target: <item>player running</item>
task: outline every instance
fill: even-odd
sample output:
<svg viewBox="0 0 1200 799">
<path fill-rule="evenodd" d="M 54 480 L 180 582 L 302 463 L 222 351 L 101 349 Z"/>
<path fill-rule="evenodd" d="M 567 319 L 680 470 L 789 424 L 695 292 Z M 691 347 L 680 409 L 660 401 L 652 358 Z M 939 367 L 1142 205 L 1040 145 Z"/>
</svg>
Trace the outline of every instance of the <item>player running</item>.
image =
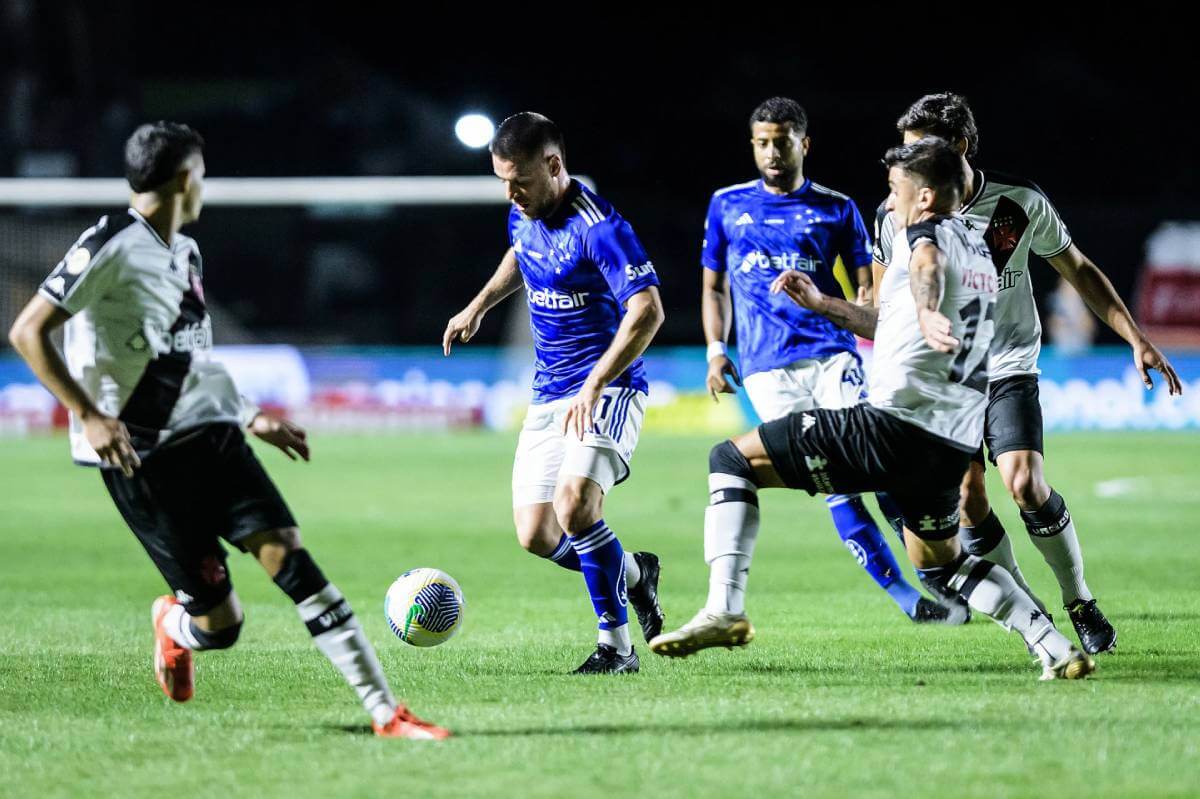
<svg viewBox="0 0 1200 799">
<path fill-rule="evenodd" d="M 1032 253 L 1044 259 L 1078 291 L 1091 310 L 1131 346 L 1134 364 L 1148 389 L 1153 386 L 1149 370 L 1159 370 L 1171 395 L 1182 394 L 1182 384 L 1169 362 L 1139 328 L 1107 277 L 1074 243 L 1059 214 L 1041 189 L 1030 181 L 970 166 L 978 148 L 978 132 L 971 109 L 961 95 L 942 93 L 923 96 L 896 122 L 905 143 L 933 134 L 952 142 L 962 157 L 967 185 L 960 214 L 988 243 L 999 287 L 995 318 L 996 334 L 991 347 L 985 433 L 989 459 L 998 467 L 1007 490 L 1016 503 L 1032 541 L 1054 573 L 1060 587 L 1063 604 L 1085 650 L 1093 654 L 1115 650 L 1118 635 L 1098 606 L 1085 580 L 1083 558 L 1074 523 L 1063 497 L 1050 487 L 1044 474 L 1043 425 L 1038 386 L 1041 326 L 1032 291 L 1028 257 Z M 982 447 L 974 456 L 963 483 L 961 542 L 967 551 L 1000 564 L 1032 595 L 1017 565 L 1010 541 L 988 502 Z M 891 242 L 895 219 L 881 205 L 876 222 L 875 273 L 880 274 L 892 260 Z"/>
<path fill-rule="evenodd" d="M 841 293 L 834 269 L 836 259 L 857 273 L 858 286 L 869 286 L 871 257 L 867 232 L 853 199 L 806 179 L 803 167 L 810 144 L 805 110 L 791 98 L 775 97 L 762 102 L 750 116 L 751 144 L 761 179 L 717 190 L 709 205 L 702 248 L 703 282 L 701 307 L 708 348 L 707 386 L 712 396 L 737 393 L 734 384 L 742 381 L 757 415 L 765 422 L 817 407 L 836 409 L 858 404 L 866 395 L 865 379 L 853 334 L 768 288 L 783 270 L 803 270 L 827 294 Z M 909 584 L 859 494 L 834 494 L 825 498 L 839 536 L 864 569 L 914 622 L 963 623 L 968 615 L 962 604 L 932 602 Z M 716 616 L 744 613 L 743 598 L 735 586 L 714 583 L 705 609 Z M 742 378 L 726 352 L 731 312 L 736 319 Z M 900 515 L 885 494 L 878 497 L 893 518 Z M 706 560 L 722 553 L 706 551 Z"/>
<path fill-rule="evenodd" d="M 887 490 L 903 513 L 908 556 L 926 580 L 959 593 L 977 611 L 1018 632 L 1043 663 L 1043 679 L 1082 678 L 1094 671 L 1094 662 L 1062 636 L 1004 568 L 962 551 L 957 538 L 959 485 L 968 462 L 983 436 L 988 360 L 997 279 L 980 233 L 951 211 L 959 206 L 965 178 L 959 154 L 944 140 L 932 137 L 888 151 L 890 207 L 899 223 L 893 263 L 879 288 L 881 308 L 864 307 L 826 295 L 806 273 L 790 269 L 776 278 L 770 289 L 838 321 L 856 334 L 876 340 L 876 370 L 867 402 L 836 410 L 822 408 L 790 414 L 713 448 L 710 457 L 710 503 L 705 515 L 705 538 L 714 582 L 729 582 L 744 592 L 759 525 L 758 489 L 785 486 L 829 494 Z M 745 645 L 751 628 L 745 614 L 714 617 L 703 610 L 686 626 L 653 639 L 649 647 L 658 654 L 681 657 L 708 647 Z"/>
<path fill-rule="evenodd" d="M 96 467 L 121 514 L 173 591 L 153 602 L 154 672 L 163 692 L 178 703 L 191 699 L 194 691 L 193 652 L 233 647 L 243 623 L 243 611 L 228 574 L 221 538 L 252 555 L 293 603 L 317 646 L 356 691 L 381 737 L 444 739 L 450 732 L 420 719 L 395 700 L 374 651 L 342 593 L 327 580 L 301 542 L 296 520 L 243 437 L 243 427 L 292 458 L 310 459 L 306 434 L 299 426 L 263 414 L 241 397 L 223 366 L 210 360 L 212 329 L 201 286 L 201 258 L 197 243 L 178 230 L 200 216 L 205 168 L 202 137 L 187 126 L 167 121 L 140 126 L 125 144 L 125 169 L 133 193 L 129 209 L 104 216 L 72 246 L 15 321 L 9 339 L 40 380 L 70 412 L 70 443 L 75 463 Z M 51 342 L 51 333 L 64 325 L 65 362 Z"/>
<path fill-rule="evenodd" d="M 503 181 L 512 206 L 508 217 L 509 247 L 493 276 L 465 309 L 448 321 L 442 344 L 447 356 L 455 339 L 466 343 L 477 331 L 485 313 L 525 284 L 536 356 L 533 399 L 518 440 L 512 479 L 514 519 L 518 540 L 525 549 L 570 570 L 582 571 L 600 625 L 597 649 L 574 673 L 630 673 L 640 668 L 627 625 L 627 592 L 647 642 L 661 630 L 663 615 L 657 600 L 659 558 L 647 552 L 627 553 L 603 519 L 603 499 L 613 486 L 625 480 L 640 431 L 648 389 L 641 357 L 664 319 L 655 270 L 629 223 L 606 201 L 566 173 L 564 138 L 555 123 L 539 114 L 523 111 L 503 121 L 490 147 L 495 174 Z"/>
</svg>

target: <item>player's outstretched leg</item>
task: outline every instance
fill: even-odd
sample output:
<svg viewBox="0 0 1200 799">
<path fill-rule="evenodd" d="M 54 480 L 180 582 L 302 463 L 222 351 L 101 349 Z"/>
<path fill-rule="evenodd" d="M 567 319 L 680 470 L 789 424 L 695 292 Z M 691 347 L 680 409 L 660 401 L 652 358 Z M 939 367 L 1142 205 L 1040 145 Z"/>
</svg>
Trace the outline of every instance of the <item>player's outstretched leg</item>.
<svg viewBox="0 0 1200 799">
<path fill-rule="evenodd" d="M 684 657 L 705 648 L 743 646 L 753 640 L 755 632 L 745 612 L 745 595 L 750 565 L 759 529 L 758 484 L 749 461 L 731 441 L 725 441 L 711 449 L 709 463 L 710 505 L 706 508 L 704 528 L 705 558 L 710 568 L 709 594 L 705 606 L 687 623 L 677 630 L 662 634 L 650 641 L 650 649 L 661 656 Z"/>
<path fill-rule="evenodd" d="M 551 502 L 519 506 L 513 510 L 520 543 L 525 549 L 546 559 L 567 570 L 581 572 L 582 565 L 569 536 L 563 532 Z M 650 552 L 624 552 L 625 572 L 629 603 L 634 607 L 646 642 L 661 632 L 664 616 L 658 601 L 657 589 L 660 569 L 658 557 Z"/>
<path fill-rule="evenodd" d="M 298 531 L 291 528 L 254 534 L 243 541 L 279 587 L 294 603 L 316 646 L 338 670 L 346 681 L 356 692 L 372 720 L 375 733 L 380 736 L 422 739 L 440 739 L 450 736 L 449 731 L 417 718 L 403 705 L 395 701 L 374 650 L 348 603 L 336 586 L 327 580 L 306 549 L 301 548 Z"/>
<path fill-rule="evenodd" d="M 932 601 L 924 597 L 905 580 L 901 569 L 860 495 L 856 494 L 826 496 L 826 503 L 832 515 L 835 527 L 847 548 L 864 569 L 912 621 L 917 623 L 962 624 L 970 617 L 961 603 L 946 600 Z"/>
<path fill-rule="evenodd" d="M 1030 649 L 1039 657 L 1043 666 L 1042 680 L 1065 679 L 1083 679 L 1095 671 L 1095 664 L 1091 657 L 1077 649 L 1060 633 L 1026 593 L 1020 589 L 1006 570 L 995 564 L 960 551 L 951 528 L 948 540 L 921 540 L 914 537 L 908 548 L 913 562 L 931 582 L 943 583 L 966 598 L 972 608 L 994 620 L 1007 630 L 1016 630 Z"/>
<path fill-rule="evenodd" d="M 626 559 L 621 542 L 601 517 L 603 494 L 599 484 L 588 478 L 579 476 L 567 476 L 562 478 L 556 491 L 554 507 L 561 526 L 570 532 L 571 544 L 580 561 L 584 578 L 598 621 L 598 641 L 595 651 L 574 671 L 578 674 L 599 674 L 636 673 L 641 666 L 630 639 L 627 608 Z"/>
<path fill-rule="evenodd" d="M 1117 633 L 1099 608 L 1084 578 L 1083 558 L 1073 519 L 1063 498 L 1046 483 L 1043 474 L 1043 457 L 1037 451 L 1011 451 L 998 456 L 998 464 L 1006 486 L 1021 509 L 1021 515 L 1031 539 L 1055 575 L 1060 587 L 1063 603 L 1084 648 L 1092 654 L 1116 650 Z"/>
</svg>

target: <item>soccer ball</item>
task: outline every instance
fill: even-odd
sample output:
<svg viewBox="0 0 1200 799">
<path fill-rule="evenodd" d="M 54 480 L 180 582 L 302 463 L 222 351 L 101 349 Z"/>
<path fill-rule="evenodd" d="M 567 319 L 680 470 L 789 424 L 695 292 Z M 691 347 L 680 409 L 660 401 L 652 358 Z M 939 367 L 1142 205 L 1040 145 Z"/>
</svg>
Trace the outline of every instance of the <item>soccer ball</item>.
<svg viewBox="0 0 1200 799">
<path fill-rule="evenodd" d="M 432 568 L 418 568 L 407 571 L 395 580 L 386 593 L 384 605 L 385 615 L 392 631 L 404 642 L 419 647 L 432 647 L 445 642 L 455 635 L 461 626 L 465 605 L 461 590 L 457 582 L 443 571 Z"/>
</svg>

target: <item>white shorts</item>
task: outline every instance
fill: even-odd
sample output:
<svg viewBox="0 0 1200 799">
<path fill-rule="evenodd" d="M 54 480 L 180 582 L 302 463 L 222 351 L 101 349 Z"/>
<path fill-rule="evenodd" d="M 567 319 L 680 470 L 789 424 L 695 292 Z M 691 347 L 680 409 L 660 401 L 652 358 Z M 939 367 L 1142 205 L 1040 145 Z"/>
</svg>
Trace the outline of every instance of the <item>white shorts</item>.
<svg viewBox="0 0 1200 799">
<path fill-rule="evenodd" d="M 743 382 L 747 395 L 760 419 L 765 422 L 781 418 L 791 413 L 819 408 L 836 409 L 857 405 L 866 397 L 867 389 L 864 371 L 853 353 L 843 352 L 823 359 L 803 359 L 779 368 L 747 375 Z"/>
<path fill-rule="evenodd" d="M 563 424 L 566 411 L 572 397 L 529 406 L 518 440 L 512 475 L 513 507 L 552 502 L 560 476 L 581 476 L 596 482 L 606 494 L 630 475 L 629 463 L 638 440 L 644 416 L 647 394 L 628 388 L 609 388 L 604 390 L 594 412 L 594 426 L 581 440 L 573 433 L 563 434 Z"/>
</svg>

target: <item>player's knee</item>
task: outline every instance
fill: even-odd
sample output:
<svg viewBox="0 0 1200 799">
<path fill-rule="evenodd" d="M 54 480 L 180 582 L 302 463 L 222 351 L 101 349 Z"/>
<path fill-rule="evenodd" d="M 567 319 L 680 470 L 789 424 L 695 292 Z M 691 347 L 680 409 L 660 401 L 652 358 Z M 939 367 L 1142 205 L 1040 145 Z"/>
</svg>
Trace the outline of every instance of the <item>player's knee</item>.
<svg viewBox="0 0 1200 799">
<path fill-rule="evenodd" d="M 283 558 L 279 571 L 273 576 L 273 580 L 295 603 L 299 603 L 318 593 L 329 583 L 306 549 L 300 548 L 291 551 Z"/>
<path fill-rule="evenodd" d="M 562 529 L 570 533 L 578 532 L 586 529 L 600 519 L 599 503 L 590 498 L 576 486 L 566 486 L 560 488 L 555 497 L 554 508 L 558 523 Z"/>
<path fill-rule="evenodd" d="M 1006 475 L 1006 485 L 1014 501 L 1024 510 L 1035 510 L 1041 507 L 1049 495 L 1049 489 L 1042 489 L 1042 481 L 1030 466 L 1022 463 Z"/>
<path fill-rule="evenodd" d="M 552 551 L 557 544 L 557 537 L 561 537 L 561 531 L 556 530 L 557 536 L 552 540 L 546 529 L 546 525 L 533 521 L 518 519 L 516 523 L 516 534 L 518 542 L 523 549 L 537 555 L 543 555 Z M 557 529 L 557 521 L 553 526 Z"/>
<path fill-rule="evenodd" d="M 757 484 L 752 466 L 745 456 L 732 441 L 727 440 L 715 446 L 710 450 L 709 461 L 710 474 L 724 474 L 734 476 L 748 481 Z"/>
</svg>

